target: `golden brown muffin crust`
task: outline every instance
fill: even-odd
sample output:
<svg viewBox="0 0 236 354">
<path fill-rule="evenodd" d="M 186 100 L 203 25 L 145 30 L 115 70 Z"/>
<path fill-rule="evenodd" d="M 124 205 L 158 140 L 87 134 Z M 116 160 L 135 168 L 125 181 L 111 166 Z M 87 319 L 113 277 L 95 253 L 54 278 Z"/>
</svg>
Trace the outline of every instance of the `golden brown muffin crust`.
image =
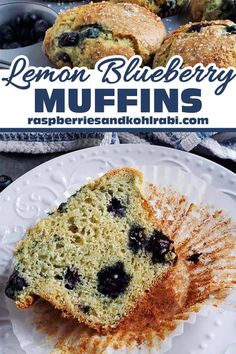
<svg viewBox="0 0 236 354">
<path fill-rule="evenodd" d="M 199 23 L 190 23 L 181 27 L 176 31 L 167 37 L 160 48 L 158 49 L 154 59 L 153 68 L 162 65 L 166 65 L 171 56 L 178 55 L 182 56 L 184 62 L 184 66 L 193 66 L 196 64 L 201 63 L 206 66 L 209 64 L 214 63 L 219 67 L 223 67 L 236 66 L 236 35 L 232 34 L 226 30 L 227 26 L 235 26 L 234 22 L 227 20 L 220 20 L 216 21 L 206 21 Z M 200 31 L 188 31 L 193 26 L 199 26 L 200 24 L 201 28 Z"/>
<path fill-rule="evenodd" d="M 95 56 L 93 62 L 109 55 L 123 55 L 129 58 L 134 54 L 138 54 L 142 56 L 144 63 L 149 62 L 152 56 L 163 41 L 166 32 L 163 24 L 160 18 L 143 7 L 134 4 L 126 3 L 120 3 L 116 4 L 105 2 L 99 3 L 92 3 L 78 7 L 60 14 L 53 27 L 47 31 L 43 46 L 45 52 L 52 61 L 56 61 L 52 57 L 57 48 L 56 40 L 57 36 L 63 32 L 62 26 L 65 26 L 67 32 L 69 26 L 72 31 L 78 31 L 81 27 L 91 25 L 99 25 L 106 31 L 112 33 L 114 40 L 112 45 L 103 42 L 98 43 L 97 39 L 92 41 L 90 39 L 90 45 L 86 47 L 89 56 Z M 131 44 L 118 43 L 116 39 L 127 39 Z M 62 63 L 55 62 L 60 67 Z"/>
<path fill-rule="evenodd" d="M 151 13 L 146 9 L 134 4 L 125 3 L 115 4 L 102 2 L 100 3 L 90 4 L 80 7 L 74 23 L 75 29 L 83 25 L 88 25 L 96 23 L 101 25 L 104 29 L 112 31 L 114 36 L 123 37 L 130 37 L 137 42 L 141 51 L 145 49 L 149 51 L 155 50 L 156 46 L 161 43 L 163 34 L 164 34 L 163 25 L 160 18 Z"/>
</svg>

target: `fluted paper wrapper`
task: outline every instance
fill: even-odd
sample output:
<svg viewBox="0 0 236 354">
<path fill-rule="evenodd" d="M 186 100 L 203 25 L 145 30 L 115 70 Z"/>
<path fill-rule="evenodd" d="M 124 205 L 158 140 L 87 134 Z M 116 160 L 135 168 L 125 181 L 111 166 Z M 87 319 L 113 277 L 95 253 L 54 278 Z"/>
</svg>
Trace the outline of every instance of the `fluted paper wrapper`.
<svg viewBox="0 0 236 354">
<path fill-rule="evenodd" d="M 143 333 L 143 344 L 138 344 L 134 341 L 135 336 L 132 330 L 120 331 L 111 335 L 102 336 L 73 319 L 66 319 L 62 317 L 60 311 L 53 309 L 51 305 L 40 300 L 28 310 L 18 310 L 12 301 L 7 300 L 10 316 L 14 331 L 23 350 L 28 354 L 61 354 L 84 353 L 88 354 L 109 353 L 142 353 L 162 354 L 170 349 L 173 337 L 183 334 L 184 322 L 195 323 L 197 315 L 212 312 L 212 305 L 219 305 L 235 309 L 236 295 L 233 285 L 236 281 L 235 237 L 236 233 L 236 228 L 230 217 L 234 217 L 235 209 L 235 202 L 229 197 L 219 192 L 201 179 L 193 175 L 176 168 L 149 166 L 139 166 L 145 177 L 145 194 L 155 211 L 163 233 L 174 241 L 175 247 L 179 258 L 185 260 L 193 254 L 200 254 L 200 261 L 195 264 L 187 261 L 190 283 L 185 308 L 170 319 L 162 320 L 160 332 L 149 329 Z M 74 193 L 80 186 L 76 186 L 65 193 L 64 199 Z M 59 205 L 62 200 L 55 202 L 55 207 Z"/>
</svg>

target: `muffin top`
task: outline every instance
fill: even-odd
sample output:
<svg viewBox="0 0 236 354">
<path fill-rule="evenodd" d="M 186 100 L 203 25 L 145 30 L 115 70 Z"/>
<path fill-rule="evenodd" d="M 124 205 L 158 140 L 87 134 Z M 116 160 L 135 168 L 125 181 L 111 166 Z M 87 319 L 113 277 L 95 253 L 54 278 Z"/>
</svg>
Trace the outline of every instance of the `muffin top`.
<svg viewBox="0 0 236 354">
<path fill-rule="evenodd" d="M 201 63 L 206 66 L 211 63 L 215 63 L 219 67 L 223 67 L 236 66 L 236 26 L 234 22 L 227 20 L 219 20 L 217 21 L 207 21 L 195 23 L 190 23 L 181 27 L 165 39 L 161 47 L 158 49 L 153 62 L 153 67 L 161 66 L 165 66 L 171 57 L 175 55 L 179 55 L 183 58 L 184 66 L 193 66 L 196 64 Z"/>
<path fill-rule="evenodd" d="M 146 9 L 135 4 L 125 3 L 121 3 L 115 4 L 107 2 L 92 3 L 69 10 L 59 15 L 53 27 L 48 30 L 44 42 L 44 50 L 51 60 L 55 62 L 55 54 L 60 54 L 62 47 L 65 53 L 70 56 L 73 66 L 77 66 L 86 65 L 86 62 L 78 60 L 79 55 L 87 51 L 87 57 L 93 56 L 93 63 L 89 63 L 88 67 L 93 67 L 96 61 L 106 56 L 119 54 L 124 55 L 128 58 L 135 54 L 141 55 L 145 64 L 151 60 L 150 56 L 153 55 L 164 39 L 165 33 L 165 28 L 160 18 Z M 79 39 L 75 44 L 69 45 L 60 40 L 63 33 L 73 33 L 74 37 L 78 32 Z M 88 28 L 96 28 L 96 30 L 89 33 L 84 32 Z M 78 53 L 83 46 L 84 52 Z M 71 48 L 73 49 L 73 53 L 68 52 Z M 83 37 L 80 32 L 83 31 Z"/>
<path fill-rule="evenodd" d="M 115 4 L 104 2 L 99 3 L 93 3 L 77 8 L 76 15 L 71 28 L 76 29 L 85 25 L 97 24 L 101 25 L 104 29 L 112 31 L 113 36 L 123 37 L 126 36 L 131 38 L 136 42 L 140 50 L 147 50 L 149 51 L 155 48 L 160 42 L 160 38 L 157 34 L 156 31 L 162 30 L 161 34 L 163 35 L 163 25 L 160 18 L 159 18 L 143 8 L 134 4 L 125 3 Z M 65 12 L 64 17 L 68 16 Z"/>
<path fill-rule="evenodd" d="M 124 2 L 135 3 L 141 6 L 143 6 L 162 17 L 172 16 L 173 15 L 180 11 L 185 4 L 186 4 L 187 0 L 137 0 L 109 0 L 114 3 Z"/>
</svg>

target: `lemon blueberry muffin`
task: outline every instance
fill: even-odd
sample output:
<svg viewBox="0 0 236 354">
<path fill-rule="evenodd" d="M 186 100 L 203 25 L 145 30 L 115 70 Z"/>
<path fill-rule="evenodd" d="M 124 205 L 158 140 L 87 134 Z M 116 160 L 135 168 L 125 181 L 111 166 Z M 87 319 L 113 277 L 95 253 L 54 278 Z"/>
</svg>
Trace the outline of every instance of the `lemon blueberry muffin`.
<svg viewBox="0 0 236 354">
<path fill-rule="evenodd" d="M 206 66 L 211 63 L 215 63 L 219 67 L 223 67 L 236 66 L 236 26 L 234 22 L 227 20 L 220 20 L 216 21 L 206 21 L 195 23 L 190 23 L 182 26 L 166 38 L 160 48 L 158 49 L 154 59 L 153 66 L 154 68 L 158 66 L 165 66 L 171 57 L 175 55 L 179 55 L 183 58 L 184 66 L 193 66 L 198 63 L 202 63 Z"/>
<path fill-rule="evenodd" d="M 161 19 L 143 7 L 134 4 L 122 3 L 115 4 L 107 2 L 92 3 L 69 10 L 59 15 L 54 25 L 47 31 L 43 45 L 43 49 L 50 60 L 59 67 L 68 66 L 72 67 L 83 66 L 93 69 L 97 61 L 109 55 L 123 55 L 128 58 L 136 54 L 141 56 L 144 64 L 148 64 L 152 59 L 155 52 L 163 41 L 165 34 L 165 29 Z"/>
<path fill-rule="evenodd" d="M 195 21 L 206 20 L 229 19 L 235 21 L 236 21 L 236 0 L 191 0 L 191 10 L 192 16 Z"/>
<path fill-rule="evenodd" d="M 181 10 L 184 6 L 186 4 L 186 0 L 111 0 L 111 1 L 116 3 L 120 2 L 124 2 L 135 3 L 141 6 L 143 6 L 147 8 L 161 17 L 165 17 L 172 16 L 176 14 L 181 11 Z"/>
<path fill-rule="evenodd" d="M 98 330 L 105 332 L 116 328 L 135 308 L 140 300 L 147 297 L 157 282 L 161 281 L 162 277 L 176 267 L 178 263 L 173 241 L 162 233 L 153 209 L 145 198 L 142 190 L 143 176 L 140 171 L 129 167 L 110 171 L 102 177 L 83 187 L 66 202 L 62 204 L 46 218 L 40 221 L 28 231 L 26 237 L 18 244 L 15 255 L 16 259 L 15 269 L 9 279 L 5 292 L 8 297 L 14 300 L 19 308 L 28 308 L 37 296 L 52 303 L 55 307 L 61 310 L 65 316 L 72 316 Z"/>
</svg>

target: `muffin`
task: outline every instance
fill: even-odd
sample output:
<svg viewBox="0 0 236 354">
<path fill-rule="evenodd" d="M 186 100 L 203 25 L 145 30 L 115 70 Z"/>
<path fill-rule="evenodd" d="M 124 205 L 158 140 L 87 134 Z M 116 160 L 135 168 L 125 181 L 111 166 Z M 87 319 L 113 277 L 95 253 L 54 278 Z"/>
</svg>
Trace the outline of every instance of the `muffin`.
<svg viewBox="0 0 236 354">
<path fill-rule="evenodd" d="M 173 331 L 179 326 L 183 327 L 183 322 L 201 309 L 203 305 L 212 305 L 217 308 L 229 293 L 235 294 L 236 274 L 236 226 L 227 213 L 202 204 L 198 205 L 191 202 L 187 196 L 182 195 L 167 186 L 145 185 L 145 196 L 154 209 L 158 216 L 158 221 L 164 234 L 174 241 L 175 250 L 178 255 L 178 261 L 174 267 L 169 267 L 169 271 L 142 300 L 130 315 L 125 318 L 118 328 L 104 336 L 71 319 L 62 318 L 60 311 L 54 309 L 47 303 L 40 301 L 36 303 L 34 311 L 36 319 L 34 325 L 50 338 L 52 334 L 52 322 L 56 340 L 55 353 L 93 354 L 111 353 L 113 348 L 117 350 L 121 348 L 121 352 L 137 352 L 140 345 L 145 344 L 148 353 L 156 353 L 161 346 L 161 341 L 173 335 Z M 128 347 L 135 350 L 124 350 Z M 185 189 L 191 186 L 191 182 Z"/>
<path fill-rule="evenodd" d="M 154 68 L 158 66 L 165 66 L 171 57 L 175 55 L 179 55 L 183 58 L 184 66 L 193 66 L 198 63 L 201 63 L 206 66 L 211 63 L 215 63 L 219 68 L 223 67 L 236 66 L 236 27 L 235 23 L 228 20 L 220 20 L 216 21 L 207 21 L 196 23 L 191 23 L 182 26 L 166 38 L 160 48 L 158 49 L 154 58 L 153 67 Z"/>
<path fill-rule="evenodd" d="M 16 262 L 15 269 L 10 277 L 5 290 L 6 295 L 15 301 L 18 308 L 28 308 L 38 296 L 49 302 L 62 311 L 64 315 L 73 317 L 93 328 L 105 333 L 114 329 L 131 313 L 143 298 L 146 304 L 148 295 L 168 272 L 178 266 L 177 255 L 174 248 L 174 243 L 161 232 L 153 209 L 144 196 L 142 190 L 143 176 L 140 171 L 130 168 L 124 168 L 110 171 L 102 177 L 83 187 L 65 203 L 62 204 L 46 218 L 40 221 L 28 231 L 26 236 L 18 245 L 16 251 Z"/>
<path fill-rule="evenodd" d="M 236 1 L 234 0 L 191 0 L 191 11 L 193 19 L 193 20 L 197 21 L 206 20 L 229 19 L 235 21 L 236 21 Z"/>
<path fill-rule="evenodd" d="M 92 3 L 69 10 L 59 15 L 54 25 L 47 32 L 44 40 L 43 47 L 44 51 L 50 60 L 59 68 L 64 66 L 93 68 L 98 60 L 110 55 L 123 55 L 128 58 L 136 54 L 140 55 L 143 60 L 143 64 L 147 64 L 151 62 L 156 51 L 162 42 L 165 36 L 165 29 L 161 19 L 146 9 L 135 4 L 121 3 L 116 4 L 105 2 L 99 3 Z"/>
<path fill-rule="evenodd" d="M 166 17 L 175 15 L 175 14 L 179 13 L 186 3 L 186 0 L 110 0 L 115 3 L 124 2 L 134 3 L 145 7 L 151 11 L 155 13 L 161 17 Z"/>
</svg>

